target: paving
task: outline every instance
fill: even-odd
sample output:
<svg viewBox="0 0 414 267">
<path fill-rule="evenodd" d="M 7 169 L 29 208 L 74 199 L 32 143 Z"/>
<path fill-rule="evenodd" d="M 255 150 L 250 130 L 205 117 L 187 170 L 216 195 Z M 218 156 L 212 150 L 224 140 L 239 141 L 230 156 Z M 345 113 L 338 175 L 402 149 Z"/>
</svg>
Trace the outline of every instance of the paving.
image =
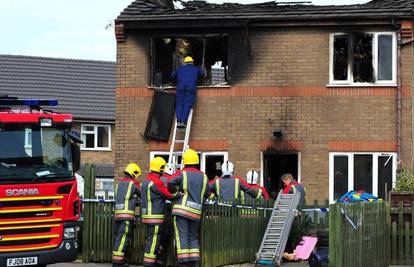
<svg viewBox="0 0 414 267">
<path fill-rule="evenodd" d="M 48 267 L 110 267 L 111 265 L 112 264 L 104 263 L 83 263 L 79 261 L 75 261 L 77 262 L 69 263 L 60 263 L 56 264 L 48 265 Z M 282 266 L 289 267 L 300 267 L 309 266 L 306 261 L 302 263 L 286 263 L 282 264 Z M 251 264 L 245 263 L 247 264 L 229 265 L 226 267 L 253 267 L 254 265 L 255 264 Z M 142 266 L 138 266 L 130 265 L 130 267 L 140 267 Z"/>
</svg>

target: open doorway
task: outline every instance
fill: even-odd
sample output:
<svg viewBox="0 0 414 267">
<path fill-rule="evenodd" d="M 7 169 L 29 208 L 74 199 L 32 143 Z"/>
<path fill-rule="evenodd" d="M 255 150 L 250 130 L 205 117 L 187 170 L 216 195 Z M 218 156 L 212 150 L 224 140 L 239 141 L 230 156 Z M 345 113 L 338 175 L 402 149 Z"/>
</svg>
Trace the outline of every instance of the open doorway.
<svg viewBox="0 0 414 267">
<path fill-rule="evenodd" d="M 263 152 L 263 178 L 264 186 L 272 198 L 276 198 L 277 194 L 283 187 L 282 183 L 280 180 L 281 176 L 286 173 L 291 173 L 295 179 L 298 179 L 299 171 L 299 153 L 295 152 L 275 152 Z"/>
</svg>

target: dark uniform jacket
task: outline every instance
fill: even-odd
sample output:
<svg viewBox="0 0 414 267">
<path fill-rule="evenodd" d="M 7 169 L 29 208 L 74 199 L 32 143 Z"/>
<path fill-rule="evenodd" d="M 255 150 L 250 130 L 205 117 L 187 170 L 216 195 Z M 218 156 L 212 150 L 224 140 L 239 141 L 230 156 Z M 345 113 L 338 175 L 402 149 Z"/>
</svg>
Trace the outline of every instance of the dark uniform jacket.
<svg viewBox="0 0 414 267">
<path fill-rule="evenodd" d="M 140 186 L 139 182 L 133 179 L 125 178 L 121 178 L 116 186 L 115 195 L 115 214 L 114 216 L 115 220 L 135 220 L 136 210 L 137 205 L 137 201 L 140 196 Z"/>
<path fill-rule="evenodd" d="M 182 193 L 178 195 L 177 201 L 173 205 L 172 215 L 175 215 L 185 217 L 191 220 L 200 221 L 204 200 L 207 196 L 208 192 L 208 179 L 206 175 L 197 169 L 193 168 L 184 168 L 180 175 L 174 177 L 169 181 L 168 186 L 169 191 L 177 195 L 177 189 Z"/>
<path fill-rule="evenodd" d="M 165 217 L 165 199 L 172 199 L 173 197 L 171 193 L 167 189 L 161 180 L 159 175 L 155 173 L 151 173 L 142 181 L 141 196 L 141 212 L 142 222 L 146 224 L 157 225 L 163 224 Z"/>
<path fill-rule="evenodd" d="M 225 199 L 239 199 L 239 198 L 243 199 L 245 194 L 247 194 L 254 198 L 256 198 L 258 191 L 252 188 L 250 188 L 239 179 L 229 176 L 224 177 L 215 179 L 210 185 L 210 191 L 218 197 Z"/>
<path fill-rule="evenodd" d="M 293 182 L 286 186 L 282 192 L 284 194 L 292 194 L 297 191 L 301 192 L 300 193 L 300 200 L 299 204 L 305 204 L 306 190 L 306 189 L 303 185 L 296 181 L 293 181 Z"/>
</svg>

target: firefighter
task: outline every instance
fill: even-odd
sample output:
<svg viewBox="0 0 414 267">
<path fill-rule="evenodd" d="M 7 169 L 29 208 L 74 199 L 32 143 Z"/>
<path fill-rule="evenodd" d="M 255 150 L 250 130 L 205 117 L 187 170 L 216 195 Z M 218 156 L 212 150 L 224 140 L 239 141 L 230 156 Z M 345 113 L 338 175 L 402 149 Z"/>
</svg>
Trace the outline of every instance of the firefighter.
<svg viewBox="0 0 414 267">
<path fill-rule="evenodd" d="M 160 257 L 160 248 L 163 238 L 163 228 L 165 217 L 165 199 L 172 199 L 173 197 L 161 180 L 160 177 L 164 170 L 166 165 L 166 163 L 164 159 L 160 157 L 155 157 L 150 163 L 150 171 L 146 178 L 142 181 L 141 198 L 142 223 L 146 224 L 146 243 L 145 247 L 143 265 L 148 266 L 162 265 L 163 263 Z"/>
<path fill-rule="evenodd" d="M 233 162 L 227 161 L 222 164 L 221 169 L 222 173 L 222 177 L 214 180 L 210 185 L 210 191 L 216 196 L 220 198 L 227 199 L 239 199 L 239 198 L 243 199 L 245 194 L 246 194 L 253 198 L 256 198 L 258 194 L 258 189 L 250 188 L 238 178 L 233 177 L 234 171 L 234 167 Z"/>
<path fill-rule="evenodd" d="M 301 184 L 294 179 L 292 174 L 288 173 L 287 173 L 283 175 L 282 175 L 281 179 L 285 187 L 284 188 L 282 192 L 284 194 L 291 194 L 297 191 L 301 192 L 300 193 L 300 201 L 299 203 L 300 205 L 305 204 L 306 192 L 306 188 Z"/>
<path fill-rule="evenodd" d="M 196 167 L 199 165 L 199 157 L 196 151 L 187 148 L 183 155 L 184 168 L 179 175 L 172 178 L 168 184 L 168 188 L 171 193 L 177 194 L 178 198 L 174 204 L 172 212 L 176 243 L 177 253 L 177 260 L 180 265 L 189 265 L 198 266 L 200 261 L 199 238 L 199 231 L 203 204 L 208 192 L 208 177 Z"/>
<path fill-rule="evenodd" d="M 204 71 L 197 67 L 193 65 L 194 62 L 192 57 L 186 56 L 184 59 L 184 64 L 171 74 L 171 77 L 177 81 L 176 100 L 176 112 L 177 122 L 179 127 L 186 127 L 187 120 L 191 109 L 194 104 L 196 97 L 196 93 L 197 81 L 199 77 L 204 76 Z"/>
<path fill-rule="evenodd" d="M 257 172 L 254 170 L 250 170 L 246 175 L 246 181 L 249 187 L 253 189 L 257 189 L 258 193 L 256 198 L 262 198 L 266 200 L 270 198 L 269 197 L 267 190 L 263 187 L 257 184 L 259 176 L 258 172 Z M 247 194 L 246 196 L 249 197 L 251 196 Z"/>
<path fill-rule="evenodd" d="M 167 163 L 163 174 L 161 177 L 161 180 L 166 187 L 168 186 L 168 182 L 172 179 L 174 175 L 178 175 L 177 171 L 176 170 L 175 165 L 172 163 Z"/>
<path fill-rule="evenodd" d="M 135 220 L 135 212 L 140 194 L 140 185 L 137 179 L 142 173 L 140 167 L 135 163 L 129 163 L 124 171 L 125 178 L 120 179 L 116 187 L 115 194 L 115 208 L 114 221 L 115 239 L 112 257 L 113 266 L 118 267 L 122 266 L 124 267 L 128 266 L 126 255 L 127 250 L 130 245 L 130 238 L 133 231 L 133 227 Z"/>
</svg>

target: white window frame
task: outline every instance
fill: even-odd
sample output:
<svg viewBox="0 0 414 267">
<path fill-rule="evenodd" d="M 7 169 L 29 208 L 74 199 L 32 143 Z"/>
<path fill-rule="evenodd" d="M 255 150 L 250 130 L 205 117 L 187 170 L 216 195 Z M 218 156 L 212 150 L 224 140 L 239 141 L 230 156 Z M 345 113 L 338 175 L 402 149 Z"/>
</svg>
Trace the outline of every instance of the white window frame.
<svg viewBox="0 0 414 267">
<path fill-rule="evenodd" d="M 373 166 L 372 188 L 373 192 L 371 193 L 375 196 L 378 196 L 378 156 L 392 156 L 393 169 L 392 170 L 392 188 L 394 188 L 396 180 L 397 170 L 397 153 L 391 152 L 333 152 L 329 154 L 329 200 L 331 203 L 335 203 L 334 196 L 334 156 L 348 156 L 348 191 L 354 190 L 354 155 L 373 155 Z"/>
<path fill-rule="evenodd" d="M 202 154 L 200 156 L 200 170 L 203 172 L 205 172 L 205 168 L 206 166 L 205 162 L 206 160 L 206 156 L 224 156 L 224 161 L 227 161 L 228 159 L 228 152 L 226 151 L 221 151 L 203 152 L 197 151 L 198 154 Z M 157 155 L 165 155 L 169 156 L 169 152 L 165 151 L 151 151 L 150 154 L 150 161 Z M 183 153 L 179 152 L 180 153 L 174 153 L 172 162 L 178 164 L 177 160 L 179 156 Z"/>
<path fill-rule="evenodd" d="M 111 134 L 112 136 L 111 130 L 112 132 L 112 126 L 109 124 L 81 124 L 81 139 L 83 136 L 83 134 L 94 134 L 94 148 L 89 148 L 85 147 L 86 143 L 85 139 L 82 145 L 81 143 L 81 150 L 90 151 L 111 151 L 112 143 L 111 145 L 112 138 Z M 108 132 L 108 147 L 97 147 L 98 143 L 98 127 L 105 127 L 109 129 Z M 84 130 L 84 127 L 94 127 L 94 131 L 90 131 Z"/>
<path fill-rule="evenodd" d="M 364 33 L 373 35 L 372 51 L 373 59 L 373 67 L 375 82 L 373 83 L 353 83 L 353 76 L 352 67 L 353 63 L 352 56 L 353 53 L 351 44 L 348 48 L 348 80 L 334 80 L 333 66 L 334 44 L 334 37 L 336 36 L 347 35 L 352 44 L 352 33 L 345 33 L 330 33 L 329 47 L 329 86 L 337 87 L 338 86 L 353 86 L 357 87 L 376 86 L 397 86 L 397 36 L 395 32 L 364 32 Z M 392 80 L 386 81 L 378 81 L 378 37 L 382 35 L 391 35 L 393 38 L 393 59 L 392 66 L 393 76 Z"/>
<path fill-rule="evenodd" d="M 223 156 L 224 158 L 224 162 L 228 161 L 228 152 L 224 151 L 215 151 L 213 152 L 202 152 L 201 155 L 200 170 L 203 172 L 205 172 L 206 164 L 206 157 L 209 156 Z"/>
</svg>

